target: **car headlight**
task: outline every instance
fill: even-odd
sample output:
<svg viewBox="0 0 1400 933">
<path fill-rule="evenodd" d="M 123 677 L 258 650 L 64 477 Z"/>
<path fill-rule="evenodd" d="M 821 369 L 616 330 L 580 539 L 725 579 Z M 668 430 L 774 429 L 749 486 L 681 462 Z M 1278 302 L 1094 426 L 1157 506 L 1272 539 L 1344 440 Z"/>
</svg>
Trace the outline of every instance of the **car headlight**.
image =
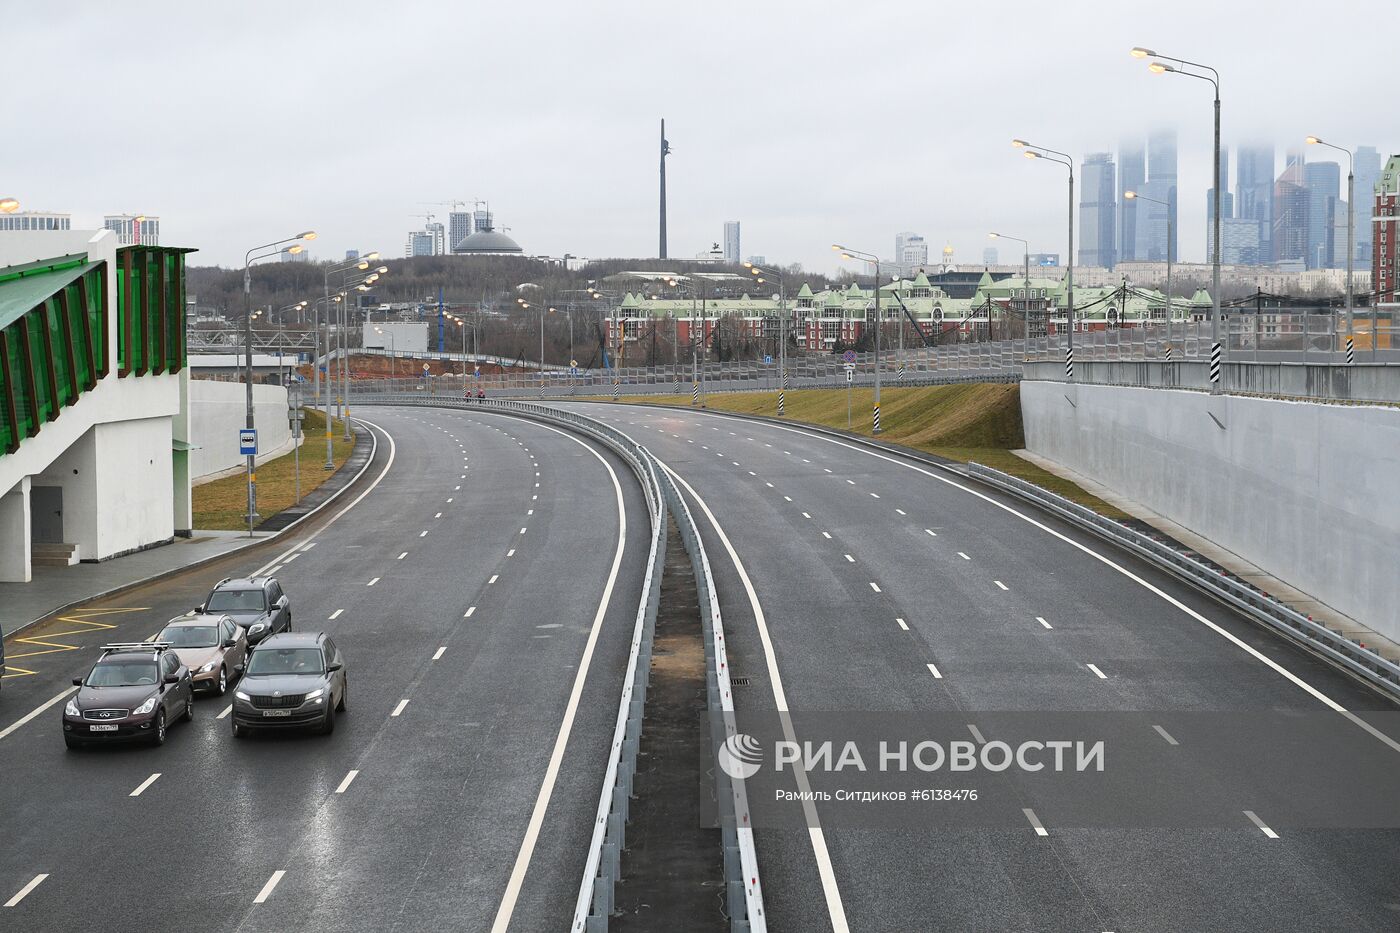
<svg viewBox="0 0 1400 933">
<path fill-rule="evenodd" d="M 250 701 L 251 699 L 250 695 L 240 690 L 235 692 L 235 697 L 242 700 L 246 701 Z"/>
<path fill-rule="evenodd" d="M 310 692 L 305 696 L 305 700 L 309 701 L 318 699 L 323 696 L 325 692 L 324 687 Z"/>
<path fill-rule="evenodd" d="M 214 670 L 218 663 L 217 661 L 210 661 L 199 669 L 199 673 L 206 673 Z"/>
<path fill-rule="evenodd" d="M 133 715 L 141 715 L 148 714 L 154 710 L 158 697 L 152 696 L 137 708 L 133 711 Z"/>
<path fill-rule="evenodd" d="M 75 697 L 69 700 L 65 706 L 64 711 L 65 715 L 73 717 L 77 717 L 80 716 L 80 711 Z"/>
</svg>

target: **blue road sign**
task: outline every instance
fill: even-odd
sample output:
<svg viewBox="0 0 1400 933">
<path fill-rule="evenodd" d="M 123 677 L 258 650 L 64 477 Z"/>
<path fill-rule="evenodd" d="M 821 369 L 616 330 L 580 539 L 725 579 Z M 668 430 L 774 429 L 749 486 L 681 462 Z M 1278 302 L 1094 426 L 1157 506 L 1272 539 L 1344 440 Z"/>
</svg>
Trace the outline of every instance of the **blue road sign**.
<svg viewBox="0 0 1400 933">
<path fill-rule="evenodd" d="M 240 455 L 247 456 L 255 455 L 258 453 L 257 442 L 257 429 L 240 429 L 239 433 Z"/>
<path fill-rule="evenodd" d="M 854 363 L 856 359 L 856 353 L 852 350 L 846 350 L 842 355 L 842 359 L 847 363 Z"/>
<path fill-rule="evenodd" d="M 772 355 L 764 355 L 764 364 L 771 366 L 774 361 Z"/>
</svg>

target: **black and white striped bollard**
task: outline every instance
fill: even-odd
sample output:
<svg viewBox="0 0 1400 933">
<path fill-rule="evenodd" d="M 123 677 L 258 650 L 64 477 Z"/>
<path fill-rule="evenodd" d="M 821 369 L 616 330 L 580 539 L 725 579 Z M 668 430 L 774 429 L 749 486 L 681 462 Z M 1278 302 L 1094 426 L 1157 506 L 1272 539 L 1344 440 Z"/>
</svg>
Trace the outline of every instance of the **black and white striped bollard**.
<svg viewBox="0 0 1400 933">
<path fill-rule="evenodd" d="M 1212 345 L 1209 366 L 1209 380 L 1212 385 L 1218 384 L 1220 380 L 1221 370 L 1222 346 L 1219 342 Z"/>
</svg>

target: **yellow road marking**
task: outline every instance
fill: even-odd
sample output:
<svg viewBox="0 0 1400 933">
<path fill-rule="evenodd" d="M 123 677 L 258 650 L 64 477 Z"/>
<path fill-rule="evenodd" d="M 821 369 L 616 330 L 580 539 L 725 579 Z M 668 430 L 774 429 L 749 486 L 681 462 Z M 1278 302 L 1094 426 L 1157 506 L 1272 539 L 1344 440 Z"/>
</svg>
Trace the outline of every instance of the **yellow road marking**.
<svg viewBox="0 0 1400 933">
<path fill-rule="evenodd" d="M 57 653 L 82 650 L 84 646 L 48 640 L 116 629 L 117 625 L 96 621 L 95 617 L 120 613 L 144 611 L 150 607 L 131 607 L 79 610 L 70 614 L 57 617 L 57 621 L 80 627 L 58 632 L 47 633 L 44 637 L 32 636 L 11 638 L 11 644 L 33 646 L 42 649 L 16 653 L 8 652 L 8 660 Z M 35 675 L 35 671 L 8 665 L 5 677 Z"/>
</svg>

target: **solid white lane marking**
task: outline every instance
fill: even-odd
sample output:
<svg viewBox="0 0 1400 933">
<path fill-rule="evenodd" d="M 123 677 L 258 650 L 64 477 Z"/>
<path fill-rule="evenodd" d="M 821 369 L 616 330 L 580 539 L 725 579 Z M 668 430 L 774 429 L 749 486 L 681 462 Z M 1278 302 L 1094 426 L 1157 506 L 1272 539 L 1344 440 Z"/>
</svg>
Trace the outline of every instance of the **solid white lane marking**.
<svg viewBox="0 0 1400 933">
<path fill-rule="evenodd" d="M 756 591 L 745 567 L 727 534 L 708 505 L 688 482 L 662 461 L 661 466 L 692 498 L 705 514 L 733 564 L 747 595 L 763 649 L 770 686 L 787 742 L 797 741 L 765 616 Z M 849 927 L 831 859 L 815 806 L 811 800 L 811 788 L 804 769 L 797 769 L 794 774 L 801 800 L 830 922 L 834 933 L 849 933 Z M 739 834 L 752 834 L 752 828 L 739 828 Z"/>
<path fill-rule="evenodd" d="M 464 618 L 468 618 L 472 616 L 476 610 L 477 606 L 470 606 L 464 614 Z"/>
<path fill-rule="evenodd" d="M 408 698 L 403 698 L 399 702 L 391 713 L 391 717 L 399 717 L 402 713 L 410 701 Z"/>
<path fill-rule="evenodd" d="M 895 620 L 901 629 L 906 631 L 910 630 L 908 625 L 903 618 L 897 617 Z"/>
<path fill-rule="evenodd" d="M 1086 665 L 1099 679 L 1106 679 L 1106 675 L 1093 663 L 1089 663 Z"/>
<path fill-rule="evenodd" d="M 222 720 L 228 717 L 231 713 L 233 705 L 229 704 L 217 715 L 216 719 Z"/>
<path fill-rule="evenodd" d="M 447 649 L 445 645 L 441 647 L 440 646 L 431 658 L 435 661 L 441 659 Z"/>
<path fill-rule="evenodd" d="M 328 621 L 332 621 L 338 618 L 345 610 L 343 608 L 335 610 L 328 618 Z"/>
<path fill-rule="evenodd" d="M 48 873 L 42 873 L 37 875 L 14 895 L 11 899 L 4 904 L 4 908 L 11 908 L 16 906 L 30 893 L 49 876 Z"/>
<path fill-rule="evenodd" d="M 1036 619 L 1045 629 L 1050 629 L 1052 628 L 1051 624 L 1042 617 L 1037 616 Z"/>
<path fill-rule="evenodd" d="M 135 789 L 129 793 L 129 797 L 137 797 L 141 796 L 143 792 L 162 776 L 160 772 L 155 772 L 147 778 L 139 785 Z"/>
<path fill-rule="evenodd" d="M 844 556 L 847 561 L 852 563 L 856 562 L 853 556 L 849 554 L 845 554 Z"/>
<path fill-rule="evenodd" d="M 265 903 L 268 898 L 287 872 L 283 870 L 276 870 L 270 877 L 254 900 L 255 905 Z"/>
<path fill-rule="evenodd" d="M 373 586 L 377 584 L 381 578 L 379 577 L 375 577 L 368 582 L 366 586 Z"/>
<path fill-rule="evenodd" d="M 968 724 L 967 726 L 975 741 L 981 744 L 986 744 L 986 739 L 979 729 L 975 724 Z"/>
<path fill-rule="evenodd" d="M 1023 808 L 1023 812 L 1034 829 L 1037 836 L 1048 836 L 1048 832 L 1043 825 L 1032 809 L 1028 808 Z"/>
<path fill-rule="evenodd" d="M 567 746 L 603 623 L 608 610 L 624 556 L 627 531 L 627 517 L 621 485 L 611 464 L 594 448 L 580 439 L 555 428 L 544 427 L 578 444 L 598 460 L 607 471 L 614 490 L 617 514 L 618 534 L 615 554 L 577 670 L 569 698 L 530 819 L 492 926 L 492 933 L 506 933 L 535 849 Z"/>
<path fill-rule="evenodd" d="M 351 769 L 333 792 L 336 794 L 343 794 L 360 772 L 356 769 Z"/>
<path fill-rule="evenodd" d="M 942 675 L 938 668 L 932 663 L 927 663 L 927 668 L 934 678 L 938 679 L 942 679 Z"/>
<path fill-rule="evenodd" d="M 878 593 L 882 592 L 882 591 L 878 584 L 872 581 L 869 584 L 874 592 Z"/>
<path fill-rule="evenodd" d="M 494 584 L 498 580 L 499 576 L 498 574 L 493 574 L 488 581 L 488 585 Z"/>
<path fill-rule="evenodd" d="M 1162 727 L 1162 726 L 1154 724 L 1153 728 L 1167 743 L 1174 746 L 1179 745 L 1179 742 Z"/>
<path fill-rule="evenodd" d="M 513 548 L 508 550 L 506 556 L 509 558 L 513 556 L 517 550 Z"/>
<path fill-rule="evenodd" d="M 15 722 L 0 731 L 0 739 L 2 739 L 37 717 L 54 705 L 63 700 L 78 689 L 76 686 L 71 686 L 25 715 Z"/>
<path fill-rule="evenodd" d="M 1243 812 L 1267 838 L 1274 839 L 1278 839 L 1279 835 L 1261 820 L 1252 810 L 1244 810 Z"/>
<path fill-rule="evenodd" d="M 402 552 L 395 560 L 402 560 L 406 558 L 409 552 Z"/>
<path fill-rule="evenodd" d="M 936 532 L 926 528 L 925 531 L 929 536 L 937 537 Z"/>
<path fill-rule="evenodd" d="M 1002 590 L 1007 592 L 1008 588 L 1003 582 L 999 580 L 994 580 L 995 585 Z"/>
</svg>

